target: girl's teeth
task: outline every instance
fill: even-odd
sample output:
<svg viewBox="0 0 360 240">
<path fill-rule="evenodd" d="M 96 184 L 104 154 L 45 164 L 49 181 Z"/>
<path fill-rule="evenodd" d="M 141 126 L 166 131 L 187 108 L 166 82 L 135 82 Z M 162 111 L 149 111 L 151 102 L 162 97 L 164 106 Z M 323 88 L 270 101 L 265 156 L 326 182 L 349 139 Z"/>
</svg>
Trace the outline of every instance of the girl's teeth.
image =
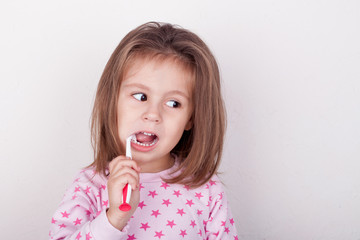
<svg viewBox="0 0 360 240">
<path fill-rule="evenodd" d="M 145 132 L 142 133 L 145 135 L 150 136 L 155 135 L 150 133 Z"/>
<path fill-rule="evenodd" d="M 152 143 L 144 143 L 138 142 L 136 138 L 133 138 L 132 141 L 133 142 L 141 146 L 145 146 L 147 147 L 152 146 L 157 142 L 157 138 L 156 137 Z M 152 136 L 156 134 L 154 134 L 148 133 L 146 132 L 141 132 L 145 135 Z"/>
</svg>

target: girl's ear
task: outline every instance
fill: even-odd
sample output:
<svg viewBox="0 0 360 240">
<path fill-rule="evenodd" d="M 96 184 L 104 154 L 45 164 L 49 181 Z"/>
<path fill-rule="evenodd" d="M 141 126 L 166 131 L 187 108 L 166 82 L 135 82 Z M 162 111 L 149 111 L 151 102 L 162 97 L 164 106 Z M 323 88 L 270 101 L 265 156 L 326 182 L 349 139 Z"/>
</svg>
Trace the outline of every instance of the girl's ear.
<svg viewBox="0 0 360 240">
<path fill-rule="evenodd" d="M 185 126 L 184 130 L 189 131 L 193 126 L 193 124 L 192 117 L 191 117 Z"/>
</svg>

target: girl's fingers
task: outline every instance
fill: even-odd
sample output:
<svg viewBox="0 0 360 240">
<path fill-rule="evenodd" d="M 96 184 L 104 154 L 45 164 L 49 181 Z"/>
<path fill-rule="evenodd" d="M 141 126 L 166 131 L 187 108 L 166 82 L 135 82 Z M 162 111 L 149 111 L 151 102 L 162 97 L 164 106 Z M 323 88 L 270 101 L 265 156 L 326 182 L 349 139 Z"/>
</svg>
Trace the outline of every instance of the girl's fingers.
<svg viewBox="0 0 360 240">
<path fill-rule="evenodd" d="M 135 169 L 136 171 L 140 171 L 140 168 L 135 161 L 134 161 L 129 158 L 122 156 L 120 156 L 112 160 L 109 164 L 109 170 L 110 174 L 115 171 L 117 171 L 117 169 L 127 167 Z"/>
</svg>

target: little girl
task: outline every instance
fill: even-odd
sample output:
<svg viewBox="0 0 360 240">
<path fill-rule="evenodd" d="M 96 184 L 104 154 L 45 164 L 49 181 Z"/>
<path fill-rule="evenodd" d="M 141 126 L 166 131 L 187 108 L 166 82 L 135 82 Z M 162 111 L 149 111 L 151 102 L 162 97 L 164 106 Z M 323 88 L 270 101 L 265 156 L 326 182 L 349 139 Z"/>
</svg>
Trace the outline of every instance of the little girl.
<svg viewBox="0 0 360 240">
<path fill-rule="evenodd" d="M 66 192 L 63 200 L 53 217 L 50 233 L 50 239 L 103 240 L 121 239 L 126 240 L 139 239 L 143 240 L 156 239 L 238 239 L 235 226 L 222 185 L 216 174 L 222 153 L 225 127 L 225 118 L 224 107 L 221 95 L 219 71 L 216 61 L 208 48 L 200 38 L 191 32 L 172 25 L 152 22 L 138 27 L 126 35 L 109 59 L 99 83 L 92 115 L 92 135 L 95 159 L 91 165 L 80 172 L 71 186 Z M 122 201 L 123 190 L 127 183 L 131 186 L 130 211 L 119 210 Z M 126 139 L 130 136 L 134 136 L 131 142 L 132 158 L 125 157 Z"/>
</svg>

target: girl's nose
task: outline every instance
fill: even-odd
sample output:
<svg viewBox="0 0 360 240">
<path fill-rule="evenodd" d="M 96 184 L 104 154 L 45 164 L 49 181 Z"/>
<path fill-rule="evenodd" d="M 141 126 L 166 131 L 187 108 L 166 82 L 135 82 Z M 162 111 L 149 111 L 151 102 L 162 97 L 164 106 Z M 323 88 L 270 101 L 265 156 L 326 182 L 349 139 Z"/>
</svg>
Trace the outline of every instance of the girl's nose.
<svg viewBox="0 0 360 240">
<path fill-rule="evenodd" d="M 161 116 L 160 112 L 158 108 L 154 106 L 155 107 L 149 107 L 145 113 L 143 114 L 143 118 L 145 121 L 149 121 L 157 123 L 161 122 Z"/>
</svg>

